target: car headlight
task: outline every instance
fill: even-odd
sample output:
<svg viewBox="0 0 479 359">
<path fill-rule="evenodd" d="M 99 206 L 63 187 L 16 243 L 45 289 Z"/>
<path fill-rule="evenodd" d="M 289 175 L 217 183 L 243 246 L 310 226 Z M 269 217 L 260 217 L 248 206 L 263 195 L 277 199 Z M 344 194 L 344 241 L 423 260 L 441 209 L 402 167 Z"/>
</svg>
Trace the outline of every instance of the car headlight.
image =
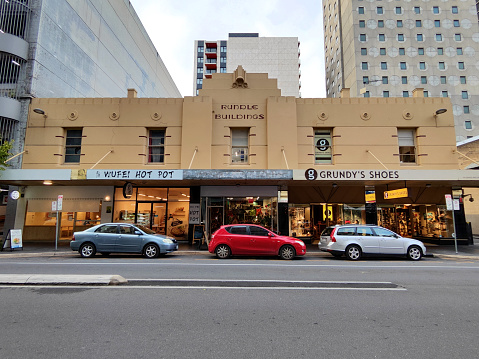
<svg viewBox="0 0 479 359">
<path fill-rule="evenodd" d="M 163 239 L 163 241 L 162 239 L 163 243 L 168 244 L 172 244 L 173 242 L 171 239 L 167 238 Z"/>
<path fill-rule="evenodd" d="M 298 245 L 304 246 L 304 242 L 299 240 L 296 240 L 295 243 L 300 244 Z"/>
</svg>

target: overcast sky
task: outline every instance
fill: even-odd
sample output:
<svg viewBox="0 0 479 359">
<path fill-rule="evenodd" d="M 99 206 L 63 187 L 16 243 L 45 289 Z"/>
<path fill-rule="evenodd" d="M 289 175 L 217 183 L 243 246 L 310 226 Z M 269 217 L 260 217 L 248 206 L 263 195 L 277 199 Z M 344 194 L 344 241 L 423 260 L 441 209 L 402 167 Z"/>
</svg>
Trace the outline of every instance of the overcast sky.
<svg viewBox="0 0 479 359">
<path fill-rule="evenodd" d="M 256 32 L 261 37 L 298 37 L 300 42 L 301 78 L 301 93 L 303 98 L 325 98 L 325 84 L 321 0 L 224 0 L 220 1 L 206 0 L 197 1 L 191 0 L 129 0 L 133 6 L 172 77 L 183 96 L 193 96 L 193 82 L 194 40 L 227 40 L 229 32 Z"/>
</svg>

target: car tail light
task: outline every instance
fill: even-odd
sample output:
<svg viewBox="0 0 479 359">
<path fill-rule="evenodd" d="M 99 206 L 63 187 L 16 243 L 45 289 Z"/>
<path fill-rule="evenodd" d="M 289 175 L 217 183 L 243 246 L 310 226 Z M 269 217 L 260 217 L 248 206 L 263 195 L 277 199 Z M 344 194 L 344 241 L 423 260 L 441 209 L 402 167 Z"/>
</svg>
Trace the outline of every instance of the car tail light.
<svg viewBox="0 0 479 359">
<path fill-rule="evenodd" d="M 75 241 L 75 237 L 76 236 L 72 235 L 72 241 Z"/>
<path fill-rule="evenodd" d="M 336 242 L 336 237 L 335 239 L 334 235 L 336 231 L 336 229 L 333 229 L 330 235 L 330 241 L 332 242 Z"/>
</svg>

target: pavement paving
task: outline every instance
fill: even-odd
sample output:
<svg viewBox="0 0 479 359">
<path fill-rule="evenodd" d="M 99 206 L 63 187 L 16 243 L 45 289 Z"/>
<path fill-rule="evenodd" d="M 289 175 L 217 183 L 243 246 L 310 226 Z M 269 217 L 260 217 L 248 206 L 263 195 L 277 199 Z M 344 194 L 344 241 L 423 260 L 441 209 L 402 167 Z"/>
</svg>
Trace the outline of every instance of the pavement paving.
<svg viewBox="0 0 479 359">
<path fill-rule="evenodd" d="M 0 275 L 0 285 L 111 285 L 115 285 L 128 283 L 126 279 L 117 275 L 45 275 L 39 274 L 15 275 Z M 0 252 L 0 260 L 10 258 L 60 257 L 71 258 L 79 257 L 79 253 L 71 250 L 69 246 L 69 241 L 61 241 L 55 250 L 55 244 L 50 242 L 44 242 L 24 243 L 23 249 L 19 249 L 11 250 L 7 248 Z M 464 260 L 479 261 L 479 244 L 467 245 L 461 244 L 457 246 L 457 253 L 455 245 L 441 245 L 425 243 L 427 250 L 427 257 L 457 260 Z M 215 256 L 204 249 L 198 249 L 197 246 L 193 246 L 186 243 L 179 243 L 179 250 L 169 255 L 207 256 Z M 307 244 L 307 257 L 321 257 L 330 258 L 331 254 L 320 251 L 316 244 Z"/>
</svg>

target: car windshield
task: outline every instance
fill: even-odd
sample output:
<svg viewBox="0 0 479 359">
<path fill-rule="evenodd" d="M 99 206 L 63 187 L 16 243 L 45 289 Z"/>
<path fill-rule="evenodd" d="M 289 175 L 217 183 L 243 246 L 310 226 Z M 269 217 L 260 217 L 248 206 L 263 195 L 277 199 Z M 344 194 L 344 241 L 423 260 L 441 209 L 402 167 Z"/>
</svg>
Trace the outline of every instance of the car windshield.
<svg viewBox="0 0 479 359">
<path fill-rule="evenodd" d="M 148 234 L 155 234 L 157 233 L 152 230 L 142 225 L 135 225 L 137 228 Z"/>
</svg>

